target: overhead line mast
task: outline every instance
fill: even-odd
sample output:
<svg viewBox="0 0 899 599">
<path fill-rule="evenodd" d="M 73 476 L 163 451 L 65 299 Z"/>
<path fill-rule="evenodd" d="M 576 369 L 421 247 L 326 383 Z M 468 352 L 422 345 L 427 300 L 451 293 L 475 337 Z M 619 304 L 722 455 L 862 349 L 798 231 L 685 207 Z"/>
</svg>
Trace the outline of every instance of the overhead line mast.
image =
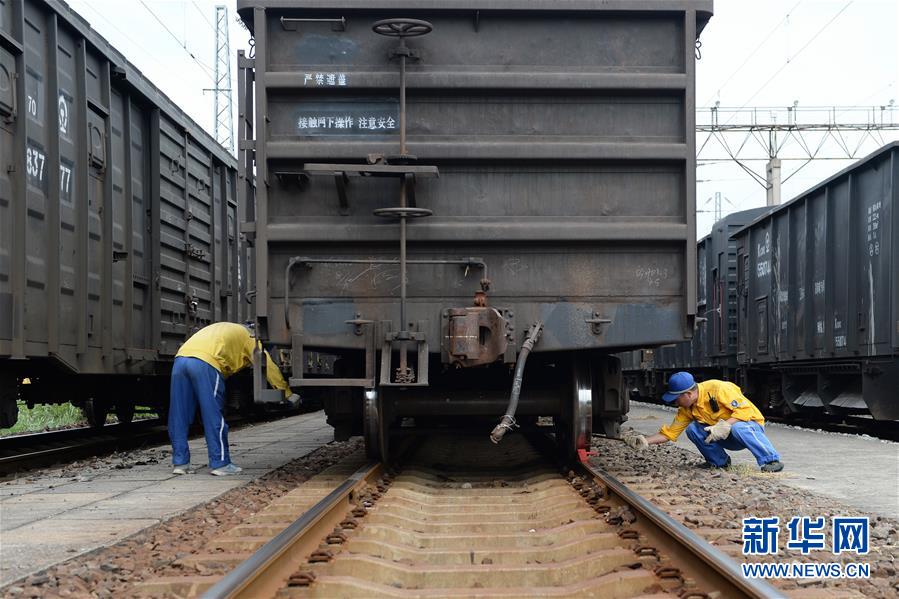
<svg viewBox="0 0 899 599">
<path fill-rule="evenodd" d="M 858 159 L 871 149 L 865 149 L 865 143 L 870 140 L 881 146 L 886 143 L 881 131 L 899 130 L 895 104 L 891 99 L 888 105 L 871 107 L 799 107 L 797 103 L 787 108 L 720 108 L 717 104 L 707 110 L 697 110 L 697 132 L 708 134 L 697 150 L 697 161 L 734 161 L 757 182 L 767 190 L 767 206 L 781 204 L 781 185 L 814 159 Z M 755 159 L 748 156 L 750 149 L 762 150 L 767 160 L 764 177 L 746 163 Z M 781 181 L 781 160 L 800 160 L 805 162 Z M 715 146 L 724 151 L 724 156 L 715 157 L 712 150 Z M 792 152 L 792 156 L 783 156 Z"/>
<path fill-rule="evenodd" d="M 218 5 L 214 8 L 216 12 L 215 25 L 215 71 L 214 75 L 215 87 L 203 91 L 212 91 L 214 98 L 214 138 L 233 155 L 234 149 L 233 108 L 232 101 L 230 47 L 227 6 Z"/>
</svg>

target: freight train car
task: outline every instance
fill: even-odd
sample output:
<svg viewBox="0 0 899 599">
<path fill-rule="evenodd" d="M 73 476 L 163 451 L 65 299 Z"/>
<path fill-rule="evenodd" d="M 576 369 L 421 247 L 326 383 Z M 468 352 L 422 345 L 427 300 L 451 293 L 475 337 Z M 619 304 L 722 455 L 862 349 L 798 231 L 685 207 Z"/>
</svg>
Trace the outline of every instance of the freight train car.
<svg viewBox="0 0 899 599">
<path fill-rule="evenodd" d="M 768 398 L 769 407 L 786 411 L 823 410 L 833 413 L 864 413 L 880 420 L 899 420 L 899 196 L 899 143 L 894 141 L 737 232 L 739 344 L 736 353 L 740 377 L 755 395 Z"/>
<path fill-rule="evenodd" d="M 730 236 L 771 209 L 764 207 L 732 213 L 714 224 L 710 233 L 697 243 L 697 326 L 692 340 L 660 347 L 630 351 L 620 355 L 626 387 L 633 398 L 657 398 L 664 390 L 669 374 L 681 370 L 689 370 L 699 380 L 714 378 L 735 381 L 737 365 L 736 354 L 738 334 L 737 269 L 736 241 Z"/>
<path fill-rule="evenodd" d="M 560 446 L 569 454 L 588 445 L 592 429 L 613 433 L 628 409 L 614 350 L 680 341 L 692 335 L 695 313 L 695 48 L 698 34 L 711 15 L 711 1 L 474 1 L 238 0 L 238 12 L 254 36 L 255 57 L 240 57 L 242 169 L 256 168 L 257 184 L 245 230 L 255 247 L 255 312 L 259 334 L 277 346 L 292 387 L 307 395 L 318 390 L 338 437 L 364 433 L 369 454 L 387 460 L 395 437 L 453 423 L 483 426 L 495 442 L 518 424 L 552 416 Z"/>
<path fill-rule="evenodd" d="M 860 414 L 880 420 L 899 420 L 899 249 L 895 240 L 899 225 L 899 143 L 891 143 L 780 207 L 764 213 L 732 233 L 727 255 L 736 267 L 735 285 L 727 290 L 729 341 L 714 354 L 699 332 L 692 346 L 630 352 L 622 356 L 627 387 L 634 397 L 659 398 L 672 371 L 691 370 L 701 378 L 733 379 L 766 412 L 777 415 Z M 716 304 L 712 317 L 723 313 L 723 307 Z M 700 332 L 711 319 L 699 325 Z M 716 224 L 716 234 L 724 231 Z"/>
<path fill-rule="evenodd" d="M 174 352 L 190 332 L 214 320 L 244 320 L 246 303 L 242 303 L 235 160 L 63 2 L 52 0 L 12 0 L 0 6 L 0 209 L 0 427 L 12 426 L 17 417 L 17 397 L 32 403 L 71 401 L 84 408 L 93 424 L 101 424 L 112 408 L 121 420 L 129 420 L 135 405 L 160 405 L 167 399 L 167 377 Z"/>
</svg>

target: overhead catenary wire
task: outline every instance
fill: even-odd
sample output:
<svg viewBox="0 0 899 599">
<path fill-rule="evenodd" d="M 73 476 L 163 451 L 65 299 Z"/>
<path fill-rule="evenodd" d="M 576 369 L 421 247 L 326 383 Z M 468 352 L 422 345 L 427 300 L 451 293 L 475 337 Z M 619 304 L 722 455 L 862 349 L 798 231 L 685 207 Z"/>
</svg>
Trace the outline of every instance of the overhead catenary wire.
<svg viewBox="0 0 899 599">
<path fill-rule="evenodd" d="M 828 21 L 810 38 L 806 42 L 801 48 L 790 57 L 788 57 L 784 64 L 779 68 L 750 96 L 731 116 L 725 124 L 729 123 L 734 117 L 738 111 L 748 106 L 757 95 L 787 67 L 806 49 L 834 22 L 856 1 L 850 0 Z"/>
<path fill-rule="evenodd" d="M 91 4 L 90 0 L 84 0 L 76 5 L 87 8 L 99 18 L 106 23 L 132 45 L 139 50 L 149 59 L 161 67 L 170 70 L 170 66 L 159 59 L 156 54 L 137 42 L 135 38 L 124 31 Z M 185 83 L 195 84 L 197 82 L 178 72 L 169 70 L 169 74 L 177 78 Z M 75 2 L 72 7 L 76 8 Z"/>
<path fill-rule="evenodd" d="M 192 59 L 195 63 L 201 67 L 210 79 L 214 81 L 214 77 L 211 66 L 205 64 L 196 57 L 194 53 L 189 50 L 187 46 L 165 23 L 147 4 L 144 0 L 140 0 L 140 2 L 149 13 Z"/>
<path fill-rule="evenodd" d="M 217 27 L 213 24 L 202 10 L 196 0 L 191 0 L 192 5 L 194 6 L 197 11 L 211 28 L 214 33 Z"/>
<path fill-rule="evenodd" d="M 734 69 L 722 84 L 718 86 L 716 91 L 703 105 L 708 108 L 712 100 L 743 68 L 758 52 L 763 46 L 780 28 L 784 23 L 788 21 L 790 16 L 802 2 L 804 0 L 798 0 L 796 3 L 775 26 L 747 56 L 739 66 Z"/>
</svg>

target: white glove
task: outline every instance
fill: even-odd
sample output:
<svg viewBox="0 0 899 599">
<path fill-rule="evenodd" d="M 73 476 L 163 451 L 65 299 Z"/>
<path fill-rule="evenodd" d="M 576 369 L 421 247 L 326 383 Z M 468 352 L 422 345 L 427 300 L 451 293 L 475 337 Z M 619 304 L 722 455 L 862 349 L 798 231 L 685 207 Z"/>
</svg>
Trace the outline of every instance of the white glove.
<svg viewBox="0 0 899 599">
<path fill-rule="evenodd" d="M 716 424 L 704 428 L 705 431 L 709 433 L 708 437 L 706 438 L 705 443 L 708 444 L 726 439 L 730 435 L 731 429 L 731 424 L 725 420 L 720 420 Z"/>
<path fill-rule="evenodd" d="M 645 436 L 632 429 L 628 429 L 621 433 L 621 439 L 634 450 L 640 451 L 649 447 L 649 445 Z"/>
<path fill-rule="evenodd" d="M 291 405 L 294 410 L 300 407 L 302 403 L 299 394 L 293 393 L 287 398 L 287 402 Z"/>
</svg>

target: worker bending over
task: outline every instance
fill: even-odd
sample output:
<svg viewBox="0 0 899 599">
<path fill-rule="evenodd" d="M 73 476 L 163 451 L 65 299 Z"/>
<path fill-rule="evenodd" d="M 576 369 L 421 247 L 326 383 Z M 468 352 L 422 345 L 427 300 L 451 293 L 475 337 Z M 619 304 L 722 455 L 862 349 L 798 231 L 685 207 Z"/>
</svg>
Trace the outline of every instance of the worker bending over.
<svg viewBox="0 0 899 599">
<path fill-rule="evenodd" d="M 732 462 L 725 450 L 737 450 L 748 449 L 756 459 L 763 472 L 780 472 L 783 468 L 780 457 L 767 437 L 764 428 L 764 418 L 756 406 L 742 394 L 741 388 L 731 382 L 712 380 L 697 383 L 689 372 L 677 372 L 671 376 L 668 382 L 669 391 L 662 396 L 663 401 L 669 405 L 678 405 L 678 410 L 674 420 L 670 425 L 664 426 L 656 434 L 646 437 L 634 432 L 623 436 L 624 440 L 636 449 L 676 440 L 684 430 L 706 460 L 700 468 L 727 468 Z"/>
<path fill-rule="evenodd" d="M 220 476 L 238 474 L 243 469 L 231 463 L 228 444 L 228 427 L 224 418 L 224 404 L 225 379 L 253 363 L 254 350 L 260 345 L 248 328 L 239 324 L 223 322 L 209 325 L 198 331 L 183 344 L 177 353 L 172 370 L 168 430 L 173 449 L 173 474 L 185 474 L 189 472 L 190 459 L 188 432 L 199 404 L 208 453 L 209 466 L 213 475 Z M 292 395 L 289 387 L 268 353 L 263 351 L 266 361 L 266 378 L 271 386 L 284 392 L 286 398 L 293 403 L 299 403 L 299 398 Z"/>
</svg>

